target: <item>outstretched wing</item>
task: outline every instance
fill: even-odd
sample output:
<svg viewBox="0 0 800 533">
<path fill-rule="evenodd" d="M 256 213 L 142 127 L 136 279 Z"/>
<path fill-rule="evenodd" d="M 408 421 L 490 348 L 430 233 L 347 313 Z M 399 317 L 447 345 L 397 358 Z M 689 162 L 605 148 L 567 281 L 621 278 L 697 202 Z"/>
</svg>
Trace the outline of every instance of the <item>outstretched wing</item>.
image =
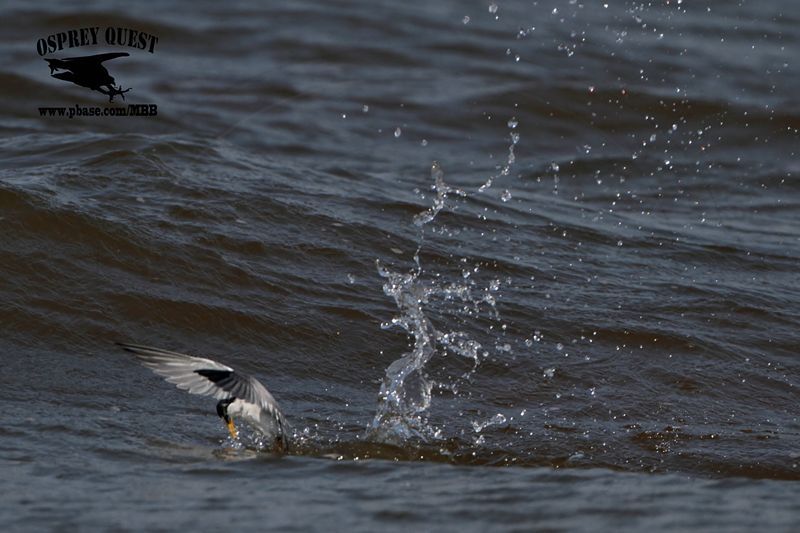
<svg viewBox="0 0 800 533">
<path fill-rule="evenodd" d="M 250 376 L 240 373 L 225 365 L 212 360 L 140 345 L 117 343 L 121 347 L 135 355 L 141 363 L 180 388 L 194 394 L 211 396 L 217 399 L 239 398 L 261 406 L 275 413 L 280 413 L 277 403 L 272 396 L 262 384 Z"/>
<path fill-rule="evenodd" d="M 115 53 L 107 53 L 88 56 L 76 57 L 60 59 L 59 61 L 67 62 L 71 66 L 87 64 L 98 64 L 111 59 L 128 56 L 131 54 L 124 52 L 117 52 Z"/>
<path fill-rule="evenodd" d="M 225 399 L 237 396 L 230 389 L 240 389 L 242 384 L 247 383 L 247 378 L 236 373 L 232 368 L 212 360 L 164 350 L 138 345 L 118 343 L 121 347 L 135 355 L 141 363 L 181 389 L 194 394 L 212 396 L 218 399 Z M 218 378 L 223 375 L 227 377 L 240 387 L 221 387 L 210 377 Z"/>
</svg>

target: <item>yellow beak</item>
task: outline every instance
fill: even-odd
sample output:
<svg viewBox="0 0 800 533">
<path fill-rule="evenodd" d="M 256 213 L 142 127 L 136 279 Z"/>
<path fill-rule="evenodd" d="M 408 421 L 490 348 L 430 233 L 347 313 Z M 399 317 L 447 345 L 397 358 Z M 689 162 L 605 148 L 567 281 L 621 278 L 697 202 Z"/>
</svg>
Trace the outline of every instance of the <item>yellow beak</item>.
<svg viewBox="0 0 800 533">
<path fill-rule="evenodd" d="M 232 438 L 235 439 L 237 438 L 237 431 L 234 424 L 233 419 L 229 417 L 227 422 L 226 424 Z"/>
</svg>

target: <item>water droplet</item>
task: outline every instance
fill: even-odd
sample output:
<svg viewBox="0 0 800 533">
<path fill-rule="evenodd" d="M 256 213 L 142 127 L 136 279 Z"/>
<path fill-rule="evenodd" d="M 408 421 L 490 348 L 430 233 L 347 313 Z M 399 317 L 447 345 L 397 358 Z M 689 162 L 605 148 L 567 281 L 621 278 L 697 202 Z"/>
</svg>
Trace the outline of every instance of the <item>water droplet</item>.
<svg viewBox="0 0 800 533">
<path fill-rule="evenodd" d="M 470 17 L 465 15 L 462 20 L 463 24 L 467 25 L 470 21 Z"/>
<path fill-rule="evenodd" d="M 561 343 L 557 343 L 556 348 L 558 351 L 562 351 L 564 347 L 565 346 Z"/>
<path fill-rule="evenodd" d="M 498 9 L 498 5 L 494 3 L 493 3 L 488 7 L 488 11 L 493 14 L 497 13 Z"/>
<path fill-rule="evenodd" d="M 517 117 L 511 117 L 513 118 L 509 119 L 507 124 L 509 128 L 513 129 L 517 127 L 518 125 L 518 120 L 515 118 Z"/>
<path fill-rule="evenodd" d="M 501 198 L 502 202 L 506 202 L 512 199 L 512 195 L 510 191 L 507 189 L 502 193 Z"/>
<path fill-rule="evenodd" d="M 619 247 L 623 246 L 623 242 L 622 240 L 618 240 L 616 244 L 617 244 L 618 248 Z"/>
<path fill-rule="evenodd" d="M 394 132 L 394 136 L 395 138 L 399 138 L 402 134 L 402 131 L 400 127 L 397 127 Z"/>
<path fill-rule="evenodd" d="M 552 368 L 546 368 L 543 372 L 543 376 L 547 378 L 553 378 L 555 373 L 556 369 L 551 367 Z"/>
<path fill-rule="evenodd" d="M 365 104 L 365 105 L 362 106 L 362 112 L 365 113 L 369 112 L 369 106 Z"/>
<path fill-rule="evenodd" d="M 423 147 L 428 145 L 428 141 L 426 139 L 422 139 L 421 144 Z"/>
</svg>

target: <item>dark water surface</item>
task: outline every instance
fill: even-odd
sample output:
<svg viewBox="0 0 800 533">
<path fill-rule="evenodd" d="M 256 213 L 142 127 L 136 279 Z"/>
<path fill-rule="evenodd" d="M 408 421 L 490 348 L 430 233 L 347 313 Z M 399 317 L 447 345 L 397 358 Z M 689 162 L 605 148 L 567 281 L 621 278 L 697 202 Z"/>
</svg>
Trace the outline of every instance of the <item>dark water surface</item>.
<svg viewBox="0 0 800 533">
<path fill-rule="evenodd" d="M 0 63 L 0 380 L 0 527 L 4 530 L 393 530 L 796 530 L 800 522 L 800 360 L 800 158 L 800 4 L 791 0 L 432 2 L 347 1 L 143 3 L 115 2 L 11 2 L 2 4 Z M 137 342 L 219 359 L 262 380 L 279 400 L 294 428 L 294 453 L 279 459 L 231 443 L 210 399 L 190 396 L 162 381 L 114 346 L 115 341 Z M 153 54 L 138 50 L 105 64 L 120 87 L 131 88 L 124 102 L 52 77 L 36 50 L 37 38 L 87 26 L 134 28 L 160 37 Z M 158 117 L 41 117 L 39 106 L 123 106 L 157 103 Z M 121 51 L 119 47 L 91 46 L 49 54 L 48 58 Z"/>
</svg>

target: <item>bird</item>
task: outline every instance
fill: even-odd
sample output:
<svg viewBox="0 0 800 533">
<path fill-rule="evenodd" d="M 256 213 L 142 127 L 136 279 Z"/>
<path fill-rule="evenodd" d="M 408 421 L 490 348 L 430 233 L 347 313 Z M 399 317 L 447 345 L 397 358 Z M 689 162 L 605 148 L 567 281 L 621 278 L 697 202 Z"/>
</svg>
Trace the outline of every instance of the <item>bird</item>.
<svg viewBox="0 0 800 533">
<path fill-rule="evenodd" d="M 114 96 L 119 95 L 125 100 L 124 94 L 130 90 L 115 86 L 115 80 L 102 64 L 106 60 L 129 56 L 128 52 L 117 52 L 88 56 L 58 59 L 51 59 L 45 58 L 50 69 L 50 73 L 52 77 L 77 84 L 102 93 L 109 96 L 109 101 L 113 101 Z M 54 72 L 58 70 L 63 70 L 66 72 Z"/>
<path fill-rule="evenodd" d="M 237 439 L 238 433 L 234 423 L 234 416 L 239 417 L 253 429 L 265 437 L 263 441 L 269 443 L 268 447 L 275 453 L 286 453 L 289 448 L 287 431 L 288 425 L 284 416 L 276 401 L 267 389 L 257 380 L 226 365 L 213 360 L 141 345 L 116 342 L 116 344 L 125 350 L 134 354 L 142 364 L 181 389 L 193 394 L 211 396 L 219 400 L 216 407 L 217 414 L 225 423 L 232 438 Z"/>
</svg>

